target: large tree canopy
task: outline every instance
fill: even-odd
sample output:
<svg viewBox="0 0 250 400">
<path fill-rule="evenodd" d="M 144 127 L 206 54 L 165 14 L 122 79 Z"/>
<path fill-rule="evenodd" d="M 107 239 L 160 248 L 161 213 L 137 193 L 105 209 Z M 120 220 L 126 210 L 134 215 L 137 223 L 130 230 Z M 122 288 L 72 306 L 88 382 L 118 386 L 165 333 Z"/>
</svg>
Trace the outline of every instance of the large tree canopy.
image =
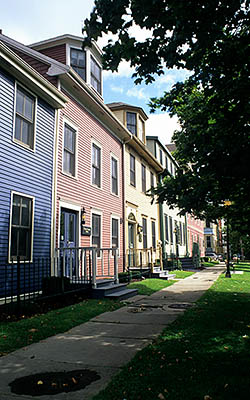
<svg viewBox="0 0 250 400">
<path fill-rule="evenodd" d="M 167 73 L 166 68 L 184 68 L 190 70 L 191 74 L 187 81 L 175 85 L 170 92 L 163 92 L 162 97 L 151 99 L 151 111 L 158 109 L 177 115 L 180 121 L 181 130 L 175 133 L 174 138 L 177 148 L 175 155 L 180 167 L 175 178 L 167 174 L 154 192 L 159 201 L 166 201 L 172 205 L 201 217 L 216 218 L 227 214 L 235 225 L 244 232 L 248 231 L 250 219 L 249 184 L 250 143 L 249 68 L 250 63 L 249 32 L 249 0 L 107 0 L 96 0 L 94 8 L 89 19 L 85 21 L 86 44 L 90 44 L 92 39 L 97 39 L 104 33 L 117 34 L 104 49 L 104 65 L 107 69 L 116 70 L 123 59 L 129 61 L 136 71 L 134 75 L 135 82 L 153 83 L 157 75 Z M 148 30 L 148 37 L 139 43 L 133 36 L 133 25 Z M 228 198 L 233 204 L 229 207 L 223 207 L 223 202 Z"/>
</svg>

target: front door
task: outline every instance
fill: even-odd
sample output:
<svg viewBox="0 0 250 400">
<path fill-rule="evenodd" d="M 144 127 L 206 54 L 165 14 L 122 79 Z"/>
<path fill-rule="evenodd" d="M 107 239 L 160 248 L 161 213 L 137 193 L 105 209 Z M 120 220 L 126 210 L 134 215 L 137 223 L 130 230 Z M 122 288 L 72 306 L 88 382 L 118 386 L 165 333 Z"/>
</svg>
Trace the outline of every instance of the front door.
<svg viewBox="0 0 250 400">
<path fill-rule="evenodd" d="M 77 241 L 76 237 L 77 229 L 77 213 L 71 210 L 63 209 L 61 210 L 60 231 L 60 248 L 73 248 L 77 247 Z M 63 262 L 64 270 L 64 275 L 72 277 L 72 275 L 75 275 L 75 270 L 76 250 L 63 250 L 62 253 Z"/>
<path fill-rule="evenodd" d="M 133 223 L 128 223 L 128 248 L 129 246 L 128 253 L 128 265 L 130 266 L 134 266 L 135 264 L 135 228 L 135 224 Z"/>
</svg>

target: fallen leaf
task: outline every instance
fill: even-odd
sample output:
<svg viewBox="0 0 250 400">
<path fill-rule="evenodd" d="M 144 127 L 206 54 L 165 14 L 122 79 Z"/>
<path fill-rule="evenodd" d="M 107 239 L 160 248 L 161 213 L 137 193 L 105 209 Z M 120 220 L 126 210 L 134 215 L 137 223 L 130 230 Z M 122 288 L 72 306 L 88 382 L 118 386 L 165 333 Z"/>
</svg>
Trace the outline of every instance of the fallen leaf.
<svg viewBox="0 0 250 400">
<path fill-rule="evenodd" d="M 159 392 L 158 397 L 160 400 L 165 400 L 165 396 L 161 393 L 160 394 Z"/>
<path fill-rule="evenodd" d="M 41 381 L 40 379 L 38 382 L 37 380 L 37 385 L 42 385 L 43 383 L 42 379 Z"/>
<path fill-rule="evenodd" d="M 204 400 L 212 400 L 212 397 L 208 396 L 210 395 L 205 395 L 204 398 Z"/>
<path fill-rule="evenodd" d="M 55 382 L 51 383 L 52 388 L 53 387 L 56 387 L 57 385 L 57 383 L 53 383 Z"/>
<path fill-rule="evenodd" d="M 28 331 L 32 333 L 34 332 L 37 332 L 39 330 L 35 328 L 32 328 Z"/>
<path fill-rule="evenodd" d="M 72 376 L 72 380 L 74 384 L 77 384 L 77 380 L 73 377 Z"/>
<path fill-rule="evenodd" d="M 225 389 L 230 385 L 226 384 L 224 385 L 224 389 Z"/>
</svg>

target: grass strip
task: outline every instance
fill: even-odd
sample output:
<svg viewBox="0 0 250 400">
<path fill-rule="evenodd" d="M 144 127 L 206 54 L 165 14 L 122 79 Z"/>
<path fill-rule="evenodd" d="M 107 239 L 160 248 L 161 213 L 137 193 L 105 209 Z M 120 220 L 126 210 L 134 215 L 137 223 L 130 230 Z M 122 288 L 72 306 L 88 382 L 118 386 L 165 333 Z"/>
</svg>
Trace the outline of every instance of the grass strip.
<svg viewBox="0 0 250 400">
<path fill-rule="evenodd" d="M 112 311 L 117 309 L 123 306 L 123 303 L 104 299 L 99 300 L 91 299 L 89 300 L 85 300 L 77 304 L 72 305 L 59 309 L 47 312 L 46 314 L 39 315 L 14 322 L 0 322 L 0 356 L 4 355 L 17 349 L 31 344 L 59 333 L 67 331 L 75 326 L 79 325 L 88 321 L 92 318 L 105 312 Z"/>
<path fill-rule="evenodd" d="M 250 382 L 249 376 L 250 366 L 250 309 L 249 305 L 250 297 L 250 264 L 245 264 L 236 268 L 245 272 L 241 275 L 233 273 L 231 278 L 225 278 L 224 273 L 193 307 L 189 309 L 173 323 L 169 325 L 155 341 L 136 355 L 133 360 L 122 369 L 121 373 L 114 377 L 106 389 L 95 396 L 93 400 L 159 400 L 178 400 L 182 399 L 195 400 L 249 400 Z"/>
</svg>

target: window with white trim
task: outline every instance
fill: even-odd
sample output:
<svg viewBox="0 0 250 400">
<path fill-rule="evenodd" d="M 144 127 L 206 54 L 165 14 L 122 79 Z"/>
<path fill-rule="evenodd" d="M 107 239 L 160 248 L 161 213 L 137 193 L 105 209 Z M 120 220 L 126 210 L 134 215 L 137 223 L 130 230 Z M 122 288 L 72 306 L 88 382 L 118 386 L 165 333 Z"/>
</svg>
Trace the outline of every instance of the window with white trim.
<svg viewBox="0 0 250 400">
<path fill-rule="evenodd" d="M 150 184 L 151 188 L 154 188 L 154 176 L 153 172 L 150 172 Z"/>
<path fill-rule="evenodd" d="M 101 68 L 92 56 L 91 57 L 91 65 L 90 69 L 91 75 L 91 84 L 97 92 L 101 94 Z"/>
<path fill-rule="evenodd" d="M 112 226 L 111 227 L 111 232 L 112 248 L 119 248 L 119 220 L 116 218 L 112 217 L 111 222 Z M 116 252 L 113 252 L 113 256 L 115 253 Z"/>
<path fill-rule="evenodd" d="M 152 246 L 154 250 L 156 247 L 156 234 L 155 221 L 151 221 L 152 237 Z"/>
<path fill-rule="evenodd" d="M 111 187 L 112 193 L 118 195 L 118 160 L 113 157 L 111 157 Z"/>
<path fill-rule="evenodd" d="M 169 216 L 169 222 L 170 238 L 170 243 L 173 244 L 173 220 L 171 216 Z"/>
<path fill-rule="evenodd" d="M 10 260 L 16 260 L 20 256 L 20 260 L 31 261 L 32 255 L 32 247 L 33 225 L 33 206 L 34 200 L 33 198 L 13 193 L 12 198 L 11 222 L 10 231 Z"/>
<path fill-rule="evenodd" d="M 130 184 L 135 187 L 136 185 L 136 180 L 135 163 L 135 158 L 131 153 L 130 155 Z"/>
<path fill-rule="evenodd" d="M 98 248 L 102 247 L 101 246 L 101 215 L 92 213 L 92 246 L 96 246 Z M 98 256 L 100 256 L 100 252 L 98 252 Z"/>
<path fill-rule="evenodd" d="M 78 73 L 83 80 L 86 81 L 86 55 L 85 51 L 78 49 L 71 48 L 70 51 L 70 64 L 74 70 Z"/>
<path fill-rule="evenodd" d="M 163 153 L 161 149 L 159 150 L 160 162 L 162 165 L 163 163 Z"/>
<path fill-rule="evenodd" d="M 144 141 L 144 121 L 139 117 L 138 130 L 138 134 L 139 138 L 143 143 Z"/>
<path fill-rule="evenodd" d="M 147 247 L 147 220 L 146 218 L 142 218 L 143 234 L 143 248 L 146 249 Z"/>
<path fill-rule="evenodd" d="M 168 243 L 169 241 L 169 235 L 168 220 L 168 215 L 166 214 L 164 214 L 164 218 L 165 234 L 165 239 Z"/>
<path fill-rule="evenodd" d="M 14 136 L 15 140 L 23 144 L 32 149 L 34 149 L 35 122 L 35 110 L 36 98 L 29 93 L 24 89 L 18 85 L 16 87 L 16 93 L 15 116 L 15 129 Z"/>
<path fill-rule="evenodd" d="M 145 194 L 146 190 L 146 169 L 145 165 L 141 164 L 141 172 L 142 188 L 142 192 L 144 192 Z"/>
<path fill-rule="evenodd" d="M 137 136 L 137 128 L 136 117 L 136 113 L 132 112 L 127 112 L 126 115 L 127 125 L 127 129 L 133 134 Z"/>
<path fill-rule="evenodd" d="M 99 147 L 94 143 L 92 143 L 92 184 L 97 186 L 100 187 L 101 187 L 101 148 Z"/>
<path fill-rule="evenodd" d="M 74 129 L 66 123 L 65 122 L 64 129 L 64 144 L 63 165 L 63 172 L 68 174 L 72 176 L 76 176 L 76 130 Z"/>
</svg>

